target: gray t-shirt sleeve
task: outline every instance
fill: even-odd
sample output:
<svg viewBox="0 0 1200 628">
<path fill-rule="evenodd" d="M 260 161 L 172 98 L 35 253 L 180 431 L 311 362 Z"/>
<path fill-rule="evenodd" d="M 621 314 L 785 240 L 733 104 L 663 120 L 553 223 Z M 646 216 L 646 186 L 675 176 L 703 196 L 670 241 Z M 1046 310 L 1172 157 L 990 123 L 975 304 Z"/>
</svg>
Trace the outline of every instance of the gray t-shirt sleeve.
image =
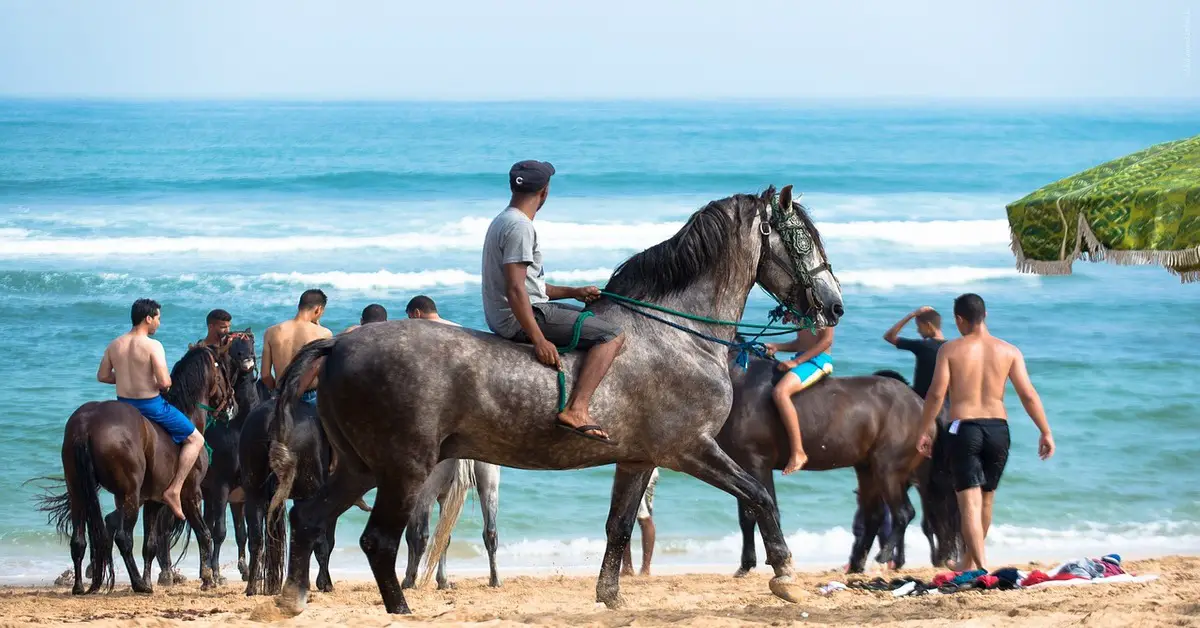
<svg viewBox="0 0 1200 628">
<path fill-rule="evenodd" d="M 501 264 L 520 263 L 534 263 L 534 247 L 536 236 L 532 223 L 521 221 L 515 221 L 502 233 L 500 246 L 501 252 Z"/>
</svg>

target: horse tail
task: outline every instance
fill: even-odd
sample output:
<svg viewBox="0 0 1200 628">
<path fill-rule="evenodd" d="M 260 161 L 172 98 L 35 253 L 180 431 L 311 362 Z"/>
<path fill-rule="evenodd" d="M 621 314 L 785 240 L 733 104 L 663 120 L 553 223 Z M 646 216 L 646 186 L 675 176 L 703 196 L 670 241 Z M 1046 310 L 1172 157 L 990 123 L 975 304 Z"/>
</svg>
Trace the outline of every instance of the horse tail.
<svg viewBox="0 0 1200 628">
<path fill-rule="evenodd" d="M 468 492 L 476 483 L 474 472 L 474 461 L 467 459 L 457 459 L 456 470 L 440 509 L 438 524 L 433 537 L 425 568 L 419 584 L 423 588 L 428 584 L 449 544 L 451 533 L 461 514 Z M 429 487 L 427 482 L 427 490 L 437 491 L 438 487 Z"/>
<path fill-rule="evenodd" d="M 161 542 L 163 551 L 167 552 L 168 557 L 178 544 L 182 537 L 184 545 L 179 553 L 173 561 L 169 561 L 173 567 L 181 563 L 186 556 L 188 548 L 190 545 L 191 531 L 186 521 L 176 518 L 170 508 L 159 508 L 156 520 L 156 528 L 164 536 Z"/>
<path fill-rule="evenodd" d="M 61 535 L 72 536 L 83 526 L 86 530 L 91 551 L 93 581 L 89 592 L 98 591 L 103 585 L 109 592 L 114 588 L 115 577 L 111 545 L 109 541 L 99 499 L 99 484 L 95 471 L 89 441 L 86 437 L 72 446 L 72 461 L 74 473 L 65 473 L 70 479 L 52 479 L 65 490 L 59 494 L 48 494 L 38 498 L 38 510 L 48 513 L 48 521 Z"/>
<path fill-rule="evenodd" d="M 297 457 L 289 448 L 288 443 L 294 422 L 293 409 L 300 395 L 300 382 L 304 375 L 308 373 L 316 361 L 329 355 L 337 341 L 336 337 L 311 342 L 304 346 L 295 357 L 284 373 L 276 402 L 269 455 L 270 467 L 278 479 L 277 491 L 270 501 L 267 516 L 268 521 L 280 516 L 279 509 L 289 498 L 297 471 Z"/>
<path fill-rule="evenodd" d="M 924 506 L 930 513 L 930 522 L 939 537 L 939 543 L 948 543 L 952 549 L 958 545 L 960 536 L 957 500 L 953 483 L 953 470 L 949 440 L 949 426 L 946 420 L 948 413 L 944 406 L 935 423 L 935 432 L 931 457 L 928 461 L 927 494 L 930 503 Z"/>
</svg>

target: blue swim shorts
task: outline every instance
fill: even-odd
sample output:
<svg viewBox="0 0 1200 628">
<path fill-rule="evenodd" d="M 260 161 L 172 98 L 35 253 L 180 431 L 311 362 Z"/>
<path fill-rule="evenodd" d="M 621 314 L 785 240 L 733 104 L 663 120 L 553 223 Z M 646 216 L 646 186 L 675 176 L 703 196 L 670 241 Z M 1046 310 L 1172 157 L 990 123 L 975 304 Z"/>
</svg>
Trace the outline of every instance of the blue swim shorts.
<svg viewBox="0 0 1200 628">
<path fill-rule="evenodd" d="M 827 353 L 822 353 L 806 362 L 804 362 L 791 369 L 789 372 L 795 374 L 800 380 L 803 387 L 808 387 L 833 372 L 833 362 L 831 356 Z"/>
<path fill-rule="evenodd" d="M 118 397 L 117 400 L 132 405 L 147 419 L 163 428 L 176 444 L 182 444 L 196 429 L 190 420 L 160 395 L 149 399 L 134 399 Z"/>
</svg>

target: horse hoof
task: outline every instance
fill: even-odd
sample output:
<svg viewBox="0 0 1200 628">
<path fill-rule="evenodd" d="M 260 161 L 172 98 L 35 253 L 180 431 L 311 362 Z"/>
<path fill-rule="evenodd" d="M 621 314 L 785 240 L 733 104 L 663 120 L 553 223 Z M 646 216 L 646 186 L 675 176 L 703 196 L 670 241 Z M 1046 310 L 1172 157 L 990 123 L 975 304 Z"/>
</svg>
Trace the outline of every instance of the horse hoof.
<svg viewBox="0 0 1200 628">
<path fill-rule="evenodd" d="M 408 578 L 406 577 L 401 584 L 402 590 L 407 589 L 412 589 L 415 584 L 415 580 L 412 578 Z"/>
<path fill-rule="evenodd" d="M 148 595 L 153 593 L 153 587 L 147 584 L 137 585 L 136 584 L 131 586 L 135 593 Z"/>
<path fill-rule="evenodd" d="M 501 580 L 497 577 L 493 577 L 489 582 L 489 587 L 496 588 L 501 588 Z"/>
<path fill-rule="evenodd" d="M 317 591 L 324 593 L 332 593 L 334 590 L 334 586 L 331 580 L 327 582 L 317 582 Z"/>
<path fill-rule="evenodd" d="M 174 580 L 172 576 L 169 572 L 161 572 L 159 577 L 157 581 L 159 586 L 169 587 L 174 584 Z"/>
<path fill-rule="evenodd" d="M 72 595 L 85 595 L 86 591 L 82 584 L 76 584 L 72 589 Z"/>
<path fill-rule="evenodd" d="M 799 599 L 798 594 L 800 589 L 799 585 L 794 582 L 794 578 L 789 575 L 773 577 L 769 584 L 770 591 L 777 597 L 785 601 L 792 603 L 798 603 Z"/>
<path fill-rule="evenodd" d="M 223 576 L 218 574 L 213 577 L 213 582 L 218 586 L 223 586 L 227 583 L 227 579 Z"/>
<path fill-rule="evenodd" d="M 237 567 L 240 574 L 243 582 L 249 582 L 249 571 L 247 566 L 245 562 L 239 560 Z"/>
<path fill-rule="evenodd" d="M 451 582 L 446 582 L 442 583 L 438 583 L 437 590 L 452 590 L 456 589 L 456 585 Z"/>
<path fill-rule="evenodd" d="M 297 616 L 305 610 L 306 604 L 307 592 L 303 591 L 297 587 L 290 585 L 285 588 L 283 592 L 275 598 L 275 604 L 278 610 L 286 616 L 291 617 Z"/>
<path fill-rule="evenodd" d="M 743 567 L 738 569 L 733 576 L 735 578 L 745 578 L 751 572 L 752 568 L 747 568 Z"/>
<path fill-rule="evenodd" d="M 173 585 L 174 584 L 182 584 L 187 582 L 188 578 L 181 573 L 178 569 L 173 569 L 171 575 Z"/>
</svg>

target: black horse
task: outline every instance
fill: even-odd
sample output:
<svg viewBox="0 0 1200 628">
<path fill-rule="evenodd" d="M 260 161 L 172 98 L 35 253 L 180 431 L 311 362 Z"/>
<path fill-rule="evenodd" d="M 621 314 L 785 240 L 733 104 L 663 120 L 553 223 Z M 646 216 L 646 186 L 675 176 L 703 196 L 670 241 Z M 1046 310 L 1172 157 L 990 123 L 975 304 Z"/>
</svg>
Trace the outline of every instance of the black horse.
<svg viewBox="0 0 1200 628">
<path fill-rule="evenodd" d="M 279 437 L 273 421 L 277 404 L 284 400 L 267 399 L 254 407 L 245 419 L 239 444 L 239 457 L 250 558 L 249 562 L 246 595 L 274 595 L 280 592 L 282 584 L 286 535 L 284 516 L 266 518 L 267 510 L 278 489 L 277 479 L 269 465 L 269 451 Z M 294 422 L 284 441 L 290 450 L 296 452 L 299 462 L 298 474 L 290 495 L 291 499 L 302 500 L 315 494 L 327 481 L 331 472 L 332 452 L 314 406 L 292 399 Z M 334 521 L 314 548 L 319 567 L 316 585 L 321 592 L 333 591 L 333 583 L 329 573 L 329 556 L 333 549 L 336 521 Z M 360 498 L 355 504 L 367 513 L 372 509 Z"/>
<path fill-rule="evenodd" d="M 245 556 L 247 533 L 240 488 L 241 482 L 239 444 L 243 425 L 248 414 L 262 400 L 268 398 L 268 392 L 258 379 L 255 355 L 255 338 L 250 328 L 243 331 L 228 334 L 222 342 L 228 346 L 228 355 L 235 369 L 234 394 L 239 412 L 229 421 L 212 421 L 206 426 L 205 439 L 211 453 L 211 464 L 201 484 L 204 507 L 204 518 L 214 539 L 210 565 L 216 584 L 224 584 L 226 580 L 219 572 L 220 551 L 227 534 L 226 507 L 232 511 L 235 535 L 238 552 L 238 568 L 244 580 L 249 578 Z"/>
<path fill-rule="evenodd" d="M 936 566 L 953 557 L 959 542 L 953 492 L 947 482 L 934 481 L 950 472 L 944 455 L 929 461 L 917 452 L 923 403 L 920 397 L 895 372 L 881 371 L 874 376 L 830 377 L 794 397 L 809 457 L 805 472 L 854 467 L 858 480 L 858 509 L 864 528 L 852 547 L 848 569 L 852 572 L 864 571 L 866 555 L 882 525 L 885 504 L 893 519 L 890 537 L 882 540 L 877 562 L 894 562 L 898 568 L 905 562 L 903 536 L 916 511 L 906 495 L 910 485 L 917 484 L 924 511 L 923 529 L 931 543 L 931 560 Z M 784 468 L 789 453 L 787 436 L 772 398 L 773 386 L 781 375 L 774 361 L 751 359 L 745 371 L 733 364 L 730 371 L 734 389 L 733 409 L 717 438 L 723 450 L 775 496 L 773 470 Z M 756 567 L 754 536 L 755 518 L 750 504 L 739 501 L 739 520 L 744 537 L 739 577 Z"/>
</svg>

